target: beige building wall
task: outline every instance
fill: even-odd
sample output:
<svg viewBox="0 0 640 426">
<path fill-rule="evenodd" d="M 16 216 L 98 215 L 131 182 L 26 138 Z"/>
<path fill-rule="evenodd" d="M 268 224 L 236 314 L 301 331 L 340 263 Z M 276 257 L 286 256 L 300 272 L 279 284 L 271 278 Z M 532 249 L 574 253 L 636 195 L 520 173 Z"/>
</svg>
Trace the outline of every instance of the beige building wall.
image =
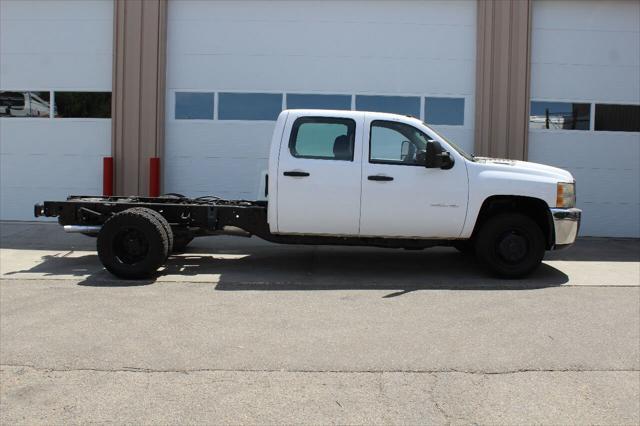
<svg viewBox="0 0 640 426">
<path fill-rule="evenodd" d="M 507 1 L 503 0 L 478 0 L 476 92 L 475 151 L 480 155 L 524 160 L 527 156 L 530 78 L 531 26 L 532 0 Z"/>
<path fill-rule="evenodd" d="M 115 193 L 120 195 L 137 194 L 148 194 L 149 184 L 149 158 L 162 156 L 164 135 L 166 27 L 167 2 L 163 0 L 114 0 L 114 42 L 113 87 L 112 147 L 115 166 L 114 187 Z"/>
<path fill-rule="evenodd" d="M 148 177 L 149 157 L 162 156 L 164 142 L 167 9 L 167 0 L 115 0 L 114 15 L 114 41 L 112 146 L 115 165 L 115 194 L 147 194 L 149 185 Z M 519 159 L 526 159 L 527 153 L 530 74 L 530 53 L 532 0 L 478 0 L 475 141 L 475 152 L 481 155 Z"/>
</svg>

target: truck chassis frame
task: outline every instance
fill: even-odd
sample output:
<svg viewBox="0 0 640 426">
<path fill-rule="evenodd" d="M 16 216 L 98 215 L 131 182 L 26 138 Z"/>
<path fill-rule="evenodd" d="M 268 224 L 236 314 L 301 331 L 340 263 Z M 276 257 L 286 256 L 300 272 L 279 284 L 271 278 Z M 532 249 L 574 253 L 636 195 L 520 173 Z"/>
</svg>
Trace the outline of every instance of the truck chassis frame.
<svg viewBox="0 0 640 426">
<path fill-rule="evenodd" d="M 227 200 L 212 196 L 192 198 L 172 194 L 158 197 L 122 196 L 89 196 L 73 195 L 68 197 L 66 201 L 45 201 L 34 206 L 34 217 L 57 217 L 60 225 L 75 227 L 87 227 L 98 229 L 113 215 L 132 208 L 147 208 L 160 213 L 177 233 L 185 232 L 195 237 L 217 235 L 237 235 L 249 237 L 253 235 L 268 241 L 285 244 L 372 246 L 391 248 L 420 249 L 436 246 L 450 246 L 461 240 L 395 238 L 278 234 L 271 233 L 267 219 L 267 201 Z"/>
</svg>

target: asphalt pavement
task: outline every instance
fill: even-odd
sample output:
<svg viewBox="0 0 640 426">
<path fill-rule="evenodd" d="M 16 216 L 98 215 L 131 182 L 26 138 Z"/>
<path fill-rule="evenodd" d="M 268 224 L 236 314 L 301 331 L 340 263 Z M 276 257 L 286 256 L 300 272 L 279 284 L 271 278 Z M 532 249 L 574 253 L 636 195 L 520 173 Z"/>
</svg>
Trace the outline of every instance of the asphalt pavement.
<svg viewBox="0 0 640 426">
<path fill-rule="evenodd" d="M 114 423 L 143 424 L 273 424 L 277 423 L 334 424 L 640 424 L 640 240 L 584 238 L 569 250 L 549 252 L 542 267 L 526 280 L 498 280 L 487 275 L 473 258 L 444 247 L 419 251 L 342 247 L 278 246 L 254 238 L 218 237 L 196 239 L 185 253 L 173 256 L 156 280 L 120 281 L 102 269 L 95 252 L 95 238 L 66 234 L 55 223 L 0 223 L 0 424 Z"/>
</svg>

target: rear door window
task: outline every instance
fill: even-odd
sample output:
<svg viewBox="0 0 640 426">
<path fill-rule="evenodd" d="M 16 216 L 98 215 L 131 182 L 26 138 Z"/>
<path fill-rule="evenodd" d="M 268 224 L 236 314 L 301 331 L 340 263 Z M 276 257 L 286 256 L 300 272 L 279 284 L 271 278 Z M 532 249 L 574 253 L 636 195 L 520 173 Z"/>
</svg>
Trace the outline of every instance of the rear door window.
<svg viewBox="0 0 640 426">
<path fill-rule="evenodd" d="M 349 161 L 353 161 L 355 133 L 355 121 L 351 119 L 315 117 L 302 117 L 295 121 L 292 129 L 289 147 L 291 155 L 298 158 Z"/>
</svg>

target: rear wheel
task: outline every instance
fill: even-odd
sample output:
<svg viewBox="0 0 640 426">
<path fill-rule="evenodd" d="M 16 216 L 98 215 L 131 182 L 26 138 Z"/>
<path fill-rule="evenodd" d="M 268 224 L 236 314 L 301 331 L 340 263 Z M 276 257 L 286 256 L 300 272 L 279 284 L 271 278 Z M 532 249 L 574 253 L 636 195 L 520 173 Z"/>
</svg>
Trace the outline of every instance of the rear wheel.
<svg viewBox="0 0 640 426">
<path fill-rule="evenodd" d="M 149 213 L 149 209 L 133 208 L 116 214 L 107 220 L 99 233 L 97 243 L 98 255 L 102 263 L 107 270 L 118 277 L 132 279 L 146 278 L 151 276 L 165 263 L 168 253 L 168 236 L 163 226 L 153 214 Z"/>
<path fill-rule="evenodd" d="M 171 227 L 166 219 L 158 212 L 154 210 L 141 207 L 133 208 L 129 210 L 143 211 L 155 217 L 160 223 L 167 234 L 168 240 L 168 252 L 170 255 L 173 251 L 174 243 L 174 234 Z"/>
<path fill-rule="evenodd" d="M 491 218 L 485 222 L 477 236 L 476 243 L 476 253 L 478 257 L 488 268 L 492 273 L 505 278 L 520 278 L 527 275 L 537 268 L 544 257 L 545 243 L 543 232 L 535 222 L 525 215 L 514 213 L 504 213 Z"/>
</svg>

